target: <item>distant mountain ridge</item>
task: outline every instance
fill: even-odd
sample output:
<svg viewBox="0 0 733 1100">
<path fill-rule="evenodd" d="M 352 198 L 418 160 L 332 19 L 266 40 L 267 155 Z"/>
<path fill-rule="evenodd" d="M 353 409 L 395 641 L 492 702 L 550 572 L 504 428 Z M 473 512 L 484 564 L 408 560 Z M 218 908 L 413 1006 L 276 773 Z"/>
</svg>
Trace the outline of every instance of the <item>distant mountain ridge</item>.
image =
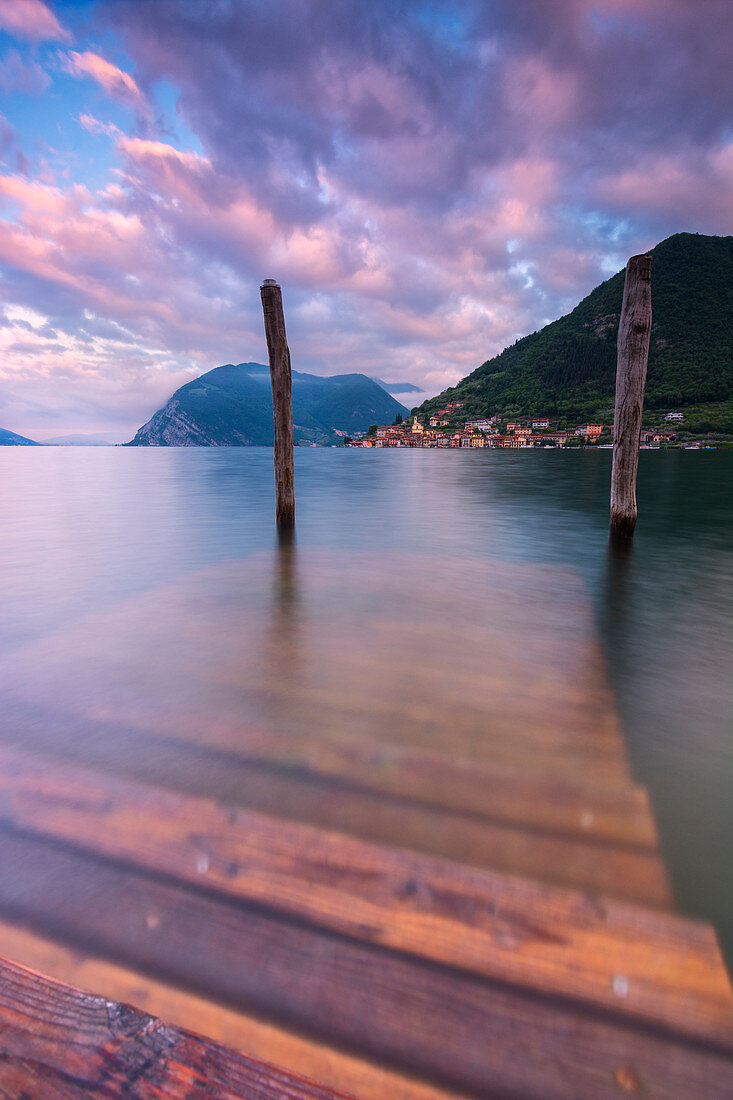
<svg viewBox="0 0 733 1100">
<path fill-rule="evenodd" d="M 139 430 L 127 446 L 237 446 L 272 445 L 274 436 L 269 368 L 265 365 L 251 362 L 217 367 L 182 387 Z M 296 443 L 336 444 L 347 434 L 363 432 L 373 423 L 391 423 L 397 414 L 406 415 L 408 410 L 370 378 L 360 374 L 351 374 L 323 377 L 293 371 L 293 404 L 294 438 Z"/>
<path fill-rule="evenodd" d="M 116 444 L 110 440 L 108 436 L 104 434 L 84 433 L 79 433 L 63 436 L 50 438 L 42 440 L 43 446 L 78 446 L 87 447 L 114 446 Z"/>
<path fill-rule="evenodd" d="M 37 446 L 41 445 L 35 441 L 17 434 L 5 429 L 0 429 L 0 446 Z"/>
<path fill-rule="evenodd" d="M 407 382 L 395 382 L 389 383 L 375 377 L 371 378 L 375 382 L 390 394 L 413 393 L 418 393 L 422 392 L 418 386 Z"/>
<path fill-rule="evenodd" d="M 420 406 L 420 415 L 430 415 L 450 401 L 462 401 L 461 413 L 468 418 L 492 415 L 544 415 L 570 419 L 612 415 L 616 360 L 616 343 L 624 281 L 623 270 L 594 289 L 572 312 L 517 342 L 476 369 L 456 385 Z M 704 405 L 718 406 L 733 401 L 733 238 L 681 233 L 662 241 L 652 251 L 652 327 L 645 405 L 647 410 Z"/>
</svg>

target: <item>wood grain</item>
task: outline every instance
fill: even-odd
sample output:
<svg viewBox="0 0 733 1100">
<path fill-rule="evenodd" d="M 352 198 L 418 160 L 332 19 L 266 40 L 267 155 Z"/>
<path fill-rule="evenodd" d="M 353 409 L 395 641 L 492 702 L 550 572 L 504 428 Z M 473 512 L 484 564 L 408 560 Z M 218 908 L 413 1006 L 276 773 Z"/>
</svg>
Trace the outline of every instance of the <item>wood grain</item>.
<svg viewBox="0 0 733 1100">
<path fill-rule="evenodd" d="M 487 567 L 488 579 L 496 579 L 503 598 L 485 593 L 486 579 L 476 578 L 474 607 L 454 593 L 434 593 L 435 578 L 420 563 L 396 565 L 394 579 L 364 564 L 297 551 L 293 582 L 282 586 L 276 564 L 257 562 L 221 566 L 134 598 L 18 653 L 6 672 L 12 698 L 29 683 L 35 704 L 64 708 L 84 728 L 113 719 L 137 729 L 205 741 L 231 751 L 245 743 L 249 729 L 301 741 L 338 743 L 341 738 L 421 749 L 488 763 L 616 787 L 630 781 L 622 737 L 582 591 L 550 570 L 537 570 L 532 584 L 520 570 L 521 583 L 505 568 Z M 396 583 L 404 584 L 407 597 L 394 592 Z M 232 602 L 230 592 L 248 594 Z"/>
<path fill-rule="evenodd" d="M 636 483 L 649 345 L 652 321 L 651 274 L 652 266 L 652 255 L 632 256 L 627 263 L 617 343 L 617 367 L 615 389 L 614 433 L 609 534 L 613 542 L 624 543 L 632 539 L 637 520 Z"/>
<path fill-rule="evenodd" d="M 197 1033 L 256 1059 L 274 1064 L 289 1073 L 312 1079 L 329 1088 L 356 1096 L 362 1100 L 461 1100 L 458 1094 L 440 1089 L 314 1041 L 170 984 L 70 947 L 25 928 L 0 921 L 0 941 L 3 953 L 17 963 L 86 992 L 131 1005 L 176 1027 Z"/>
<path fill-rule="evenodd" d="M 23 1097 L 53 1097 L 62 1100 L 118 1096 L 146 1100 L 201 1100 L 214 1097 L 225 1100 L 331 1100 L 341 1094 L 173 1027 L 128 1006 L 81 992 L 0 958 L 0 1094 L 14 1100 Z"/>
<path fill-rule="evenodd" d="M 652 1027 L 561 997 L 545 997 L 335 934 L 254 907 L 153 878 L 40 839 L 5 834 L 0 845 L 0 912 L 37 927 L 41 932 L 221 1001 L 367 1058 L 474 1097 L 517 1096 L 550 1100 L 618 1099 L 617 1073 L 638 1081 L 641 1093 L 656 1097 L 724 1097 L 731 1078 L 731 1054 L 718 1043 L 698 1043 L 672 1029 Z"/>
<path fill-rule="evenodd" d="M 261 287 L 261 297 L 271 377 L 274 426 L 274 458 L 276 493 L 276 521 L 279 529 L 285 531 L 293 528 L 295 521 L 294 469 L 291 366 L 284 319 L 281 288 L 274 280 L 266 280 Z"/>
<path fill-rule="evenodd" d="M 715 940 L 705 925 L 630 908 L 613 902 L 365 842 L 344 835 L 100 775 L 88 770 L 48 765 L 29 754 L 0 748 L 0 806 L 3 820 L 14 827 L 59 838 L 93 852 L 271 908 L 332 931 L 545 992 L 577 996 L 592 1003 L 674 1025 L 687 1033 L 723 1038 L 733 1032 L 733 1002 Z"/>
<path fill-rule="evenodd" d="M 24 652 L 8 670 L 16 727 L 5 735 L 132 775 L 133 768 L 161 783 L 228 798 L 240 805 L 316 825 L 575 888 L 586 888 L 667 908 L 671 901 L 646 794 L 630 779 L 623 740 L 580 583 L 551 568 L 460 566 L 472 582 L 473 600 L 454 588 L 441 590 L 441 565 L 356 559 L 288 552 L 283 558 L 225 565 L 128 601 Z M 231 601 L 232 590 L 248 592 L 245 601 Z M 27 683 L 32 696 L 17 698 Z"/>
<path fill-rule="evenodd" d="M 4 696 L 11 706 L 0 752 L 0 915 L 55 946 L 44 957 L 131 991 L 139 977 L 141 1004 L 180 1005 L 181 1012 L 262 1044 L 257 1054 L 331 1087 L 424 1100 L 444 1088 L 460 1096 L 603 1097 L 635 1090 L 651 1096 L 722 1096 L 730 1078 L 733 1023 L 731 992 L 710 927 L 608 898 L 628 897 L 662 908 L 672 904 L 646 795 L 633 781 L 588 607 L 577 582 L 548 569 L 465 567 L 466 590 L 455 584 L 454 562 L 442 574 L 409 561 L 406 569 L 297 553 L 291 546 L 274 561 L 231 563 L 137 597 L 17 653 L 3 666 Z"/>
<path fill-rule="evenodd" d="M 667 876 L 657 850 L 645 844 L 606 843 L 582 823 L 594 819 L 596 803 L 586 801 L 575 827 L 557 831 L 522 825 L 522 787 L 515 791 L 517 826 L 489 816 L 466 813 L 394 794 L 388 794 L 316 773 L 313 769 L 243 757 L 237 752 L 223 752 L 186 741 L 136 733 L 112 723 L 97 726 L 93 736 L 80 738 L 72 720 L 62 725 L 58 716 L 44 728 L 23 727 L 18 743 L 37 746 L 46 756 L 97 768 L 135 780 L 152 782 L 198 796 L 215 788 L 222 799 L 236 805 L 327 829 L 345 832 L 379 843 L 408 847 L 478 866 L 527 875 L 556 885 L 593 890 L 660 908 L 670 908 L 671 898 Z M 529 778 L 525 792 L 559 799 L 568 787 Z M 529 809 L 528 815 L 569 821 L 573 806 L 572 800 L 564 810 Z M 499 796 L 508 804 L 513 794 L 509 787 Z"/>
</svg>

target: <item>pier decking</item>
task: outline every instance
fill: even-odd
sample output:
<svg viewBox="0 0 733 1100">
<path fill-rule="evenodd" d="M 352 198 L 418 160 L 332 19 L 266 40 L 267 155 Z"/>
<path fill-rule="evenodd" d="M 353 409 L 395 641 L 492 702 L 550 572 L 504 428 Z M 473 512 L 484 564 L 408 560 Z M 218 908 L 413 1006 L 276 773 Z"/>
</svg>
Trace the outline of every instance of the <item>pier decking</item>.
<svg viewBox="0 0 733 1100">
<path fill-rule="evenodd" d="M 0 755 L 0 955 L 215 1040 L 291 1074 L 366 1100 L 436 1100 L 440 1097 L 730 1096 L 733 1076 L 733 998 L 712 928 L 676 914 L 646 793 L 633 779 L 584 590 L 575 576 L 553 568 L 338 556 L 287 550 L 272 558 L 220 565 L 129 600 L 15 651 L 3 671 Z"/>
</svg>

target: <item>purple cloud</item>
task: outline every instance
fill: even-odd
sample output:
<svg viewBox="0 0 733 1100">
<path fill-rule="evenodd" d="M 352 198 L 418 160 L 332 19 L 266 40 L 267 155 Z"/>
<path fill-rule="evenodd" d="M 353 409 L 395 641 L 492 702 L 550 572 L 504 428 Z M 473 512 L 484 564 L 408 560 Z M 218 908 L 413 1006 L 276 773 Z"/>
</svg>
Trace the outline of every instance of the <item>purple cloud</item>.
<svg viewBox="0 0 733 1100">
<path fill-rule="evenodd" d="M 146 116 L 150 111 L 144 94 L 133 77 L 105 58 L 91 51 L 80 52 L 72 50 L 63 59 L 64 66 L 71 75 L 81 78 L 88 77 L 94 81 L 113 99 L 140 112 Z"/>
<path fill-rule="evenodd" d="M 733 181 L 729 110 L 731 77 L 726 53 L 733 15 L 729 0 L 595 0 L 470 0 L 396 5 L 390 0 L 344 0 L 336 5 L 294 2 L 100 0 L 93 11 L 96 40 L 77 41 L 66 63 L 76 76 L 91 77 L 117 110 L 106 123 L 75 105 L 76 128 L 115 154 L 107 184 L 90 186 L 81 170 L 65 180 L 6 171 L 0 182 L 8 217 L 0 226 L 0 253 L 7 301 L 38 313 L 20 339 L 35 342 L 37 368 L 54 394 L 72 388 L 82 409 L 115 400 L 137 424 L 182 380 L 219 362 L 264 357 L 257 287 L 262 276 L 276 276 L 283 284 L 294 358 L 300 368 L 325 373 L 348 369 L 408 380 L 434 393 L 518 337 L 562 313 L 634 253 L 679 229 L 728 232 Z M 31 352 L 22 362 L 11 349 L 4 369 L 22 403 Z M 161 87 L 173 90 L 176 117 L 166 116 L 156 97 Z M 121 121 L 119 107 L 133 108 L 135 129 Z"/>
<path fill-rule="evenodd" d="M 62 26 L 54 14 L 42 0 L 3 0 L 0 10 L 0 28 L 20 37 L 36 41 L 51 40 L 68 40 L 69 34 Z"/>
<path fill-rule="evenodd" d="M 25 60 L 18 51 L 10 48 L 0 60 L 0 91 L 9 94 L 18 92 L 27 95 L 36 95 L 45 92 L 50 85 L 51 79 L 37 61 L 31 59 Z"/>
</svg>

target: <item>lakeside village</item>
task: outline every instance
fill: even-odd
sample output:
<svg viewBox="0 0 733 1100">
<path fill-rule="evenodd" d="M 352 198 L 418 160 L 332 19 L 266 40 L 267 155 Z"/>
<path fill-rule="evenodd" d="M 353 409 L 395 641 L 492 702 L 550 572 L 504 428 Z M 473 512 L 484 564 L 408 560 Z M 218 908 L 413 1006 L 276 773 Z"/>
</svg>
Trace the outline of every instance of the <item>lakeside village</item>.
<svg viewBox="0 0 733 1100">
<path fill-rule="evenodd" d="M 460 413 L 462 402 L 452 402 L 431 416 L 427 425 L 421 423 L 417 415 L 403 423 L 399 415 L 394 424 L 387 426 L 373 425 L 362 438 L 345 438 L 346 445 L 364 447 L 428 447 L 515 448 L 544 447 L 588 446 L 612 447 L 612 427 L 600 423 L 579 425 L 574 431 L 554 430 L 549 418 L 537 417 L 526 419 L 505 420 L 498 416 L 461 422 Z M 672 426 L 684 422 L 684 413 L 668 412 L 664 418 L 670 428 L 641 431 L 641 446 L 647 448 L 675 445 L 678 437 Z M 688 448 L 699 449 L 704 443 L 684 444 Z"/>
</svg>

